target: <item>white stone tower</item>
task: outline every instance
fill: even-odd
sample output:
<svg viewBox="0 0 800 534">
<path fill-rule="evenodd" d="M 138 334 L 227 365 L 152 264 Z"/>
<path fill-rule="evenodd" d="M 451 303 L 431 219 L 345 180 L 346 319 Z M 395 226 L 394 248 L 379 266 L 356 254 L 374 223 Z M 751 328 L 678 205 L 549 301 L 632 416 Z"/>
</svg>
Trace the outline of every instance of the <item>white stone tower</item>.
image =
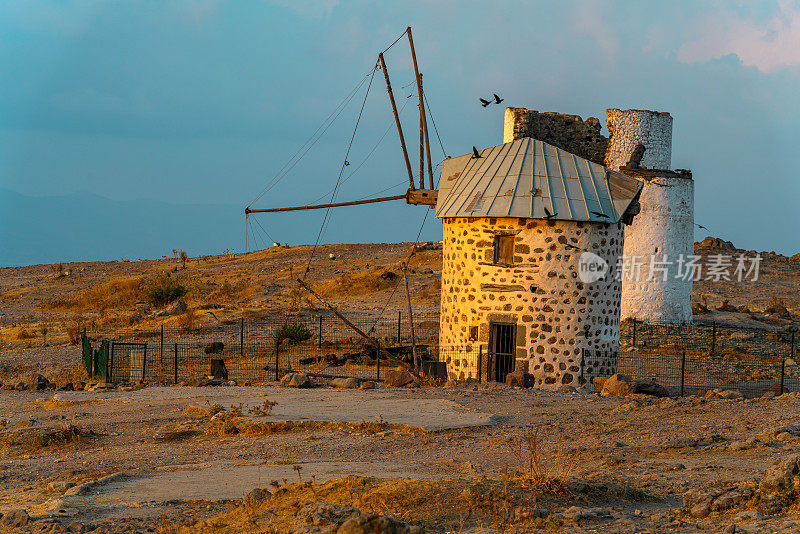
<svg viewBox="0 0 800 534">
<path fill-rule="evenodd" d="M 626 168 L 622 172 L 645 179 L 645 183 L 639 201 L 642 210 L 630 226 L 625 227 L 624 252 L 626 264 L 623 274 L 621 310 L 622 319 L 635 318 L 643 321 L 680 324 L 692 322 L 692 277 L 682 275 L 680 261 L 693 254 L 694 216 L 694 185 L 690 171 L 671 171 L 672 117 L 667 113 L 643 110 L 608 109 L 607 124 L 610 134 L 605 164 L 616 171 L 628 164 L 636 146 L 641 143 L 645 149 L 637 168 Z"/>
</svg>

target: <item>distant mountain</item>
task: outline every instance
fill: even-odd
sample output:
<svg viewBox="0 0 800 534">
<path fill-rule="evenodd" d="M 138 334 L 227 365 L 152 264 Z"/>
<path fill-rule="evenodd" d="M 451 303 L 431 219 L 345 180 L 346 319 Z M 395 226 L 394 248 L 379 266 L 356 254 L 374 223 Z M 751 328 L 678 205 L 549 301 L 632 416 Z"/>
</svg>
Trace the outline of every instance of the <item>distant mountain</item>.
<svg viewBox="0 0 800 534">
<path fill-rule="evenodd" d="M 0 266 L 15 266 L 42 263 L 119 259 L 159 258 L 163 255 L 172 256 L 172 249 L 184 249 L 191 256 L 219 253 L 226 249 L 243 250 L 245 245 L 243 206 L 216 204 L 177 204 L 151 200 L 118 201 L 101 197 L 91 193 L 79 193 L 63 196 L 33 197 L 0 188 Z M 323 242 L 386 242 L 415 240 L 424 213 L 423 208 L 410 207 L 401 202 L 333 210 Z M 258 249 L 276 240 L 293 244 L 314 243 L 325 211 L 295 212 L 289 214 L 251 215 L 250 249 L 255 238 Z M 441 227 L 430 212 L 423 239 L 441 239 Z"/>
</svg>

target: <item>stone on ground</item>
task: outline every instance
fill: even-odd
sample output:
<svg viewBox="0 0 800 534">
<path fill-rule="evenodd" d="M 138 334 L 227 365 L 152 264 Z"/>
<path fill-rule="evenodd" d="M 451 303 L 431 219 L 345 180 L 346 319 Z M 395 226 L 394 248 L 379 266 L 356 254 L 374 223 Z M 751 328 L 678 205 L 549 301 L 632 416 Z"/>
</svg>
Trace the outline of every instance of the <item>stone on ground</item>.
<svg viewBox="0 0 800 534">
<path fill-rule="evenodd" d="M 313 384 L 309 378 L 305 373 L 289 373 L 282 378 L 280 382 L 282 386 L 286 387 L 305 388 L 312 388 Z"/>
<path fill-rule="evenodd" d="M 393 370 L 385 372 L 384 382 L 387 387 L 403 387 L 415 382 L 414 381 L 414 377 L 408 371 L 402 370 Z"/>
<path fill-rule="evenodd" d="M 361 385 L 361 379 L 353 377 L 349 377 L 345 378 L 335 378 L 330 381 L 329 384 L 330 387 L 342 389 L 358 389 Z"/>
</svg>

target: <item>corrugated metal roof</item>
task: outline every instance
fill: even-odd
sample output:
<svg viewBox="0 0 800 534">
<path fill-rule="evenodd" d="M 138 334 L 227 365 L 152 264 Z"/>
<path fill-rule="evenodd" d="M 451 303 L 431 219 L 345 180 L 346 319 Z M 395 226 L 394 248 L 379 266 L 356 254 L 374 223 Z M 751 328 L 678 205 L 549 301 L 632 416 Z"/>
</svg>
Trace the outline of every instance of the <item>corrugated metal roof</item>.
<svg viewBox="0 0 800 534">
<path fill-rule="evenodd" d="M 619 173 L 533 138 L 521 138 L 508 143 L 479 150 L 481 159 L 468 154 L 444 160 L 439 186 L 436 217 L 500 217 L 551 218 L 561 220 L 617 222 L 643 186 L 640 180 Z"/>
</svg>

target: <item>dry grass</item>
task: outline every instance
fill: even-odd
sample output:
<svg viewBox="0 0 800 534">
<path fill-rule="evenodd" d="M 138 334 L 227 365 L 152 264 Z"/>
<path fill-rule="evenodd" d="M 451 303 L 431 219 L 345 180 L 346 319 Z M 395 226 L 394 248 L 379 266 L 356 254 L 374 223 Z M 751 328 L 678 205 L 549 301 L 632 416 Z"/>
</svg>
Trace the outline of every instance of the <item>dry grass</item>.
<svg viewBox="0 0 800 534">
<path fill-rule="evenodd" d="M 372 269 L 343 274 L 335 278 L 315 284 L 314 290 L 324 297 L 347 296 L 352 296 L 378 292 L 393 287 L 402 281 L 402 276 L 396 272 L 385 267 L 377 267 Z"/>
<path fill-rule="evenodd" d="M 6 447 L 20 446 L 27 450 L 36 451 L 44 449 L 61 448 L 70 445 L 75 447 L 86 444 L 99 436 L 92 430 L 73 424 L 65 424 L 59 428 L 42 430 L 28 429 L 21 429 L 17 431 L 5 433 L 2 437 L 2 441 Z"/>
<path fill-rule="evenodd" d="M 523 486 L 537 493 L 564 494 L 569 492 L 567 482 L 571 477 L 579 462 L 579 455 L 575 452 L 568 451 L 562 440 L 556 443 L 549 459 L 546 458 L 545 444 L 540 435 L 539 429 L 529 428 L 522 437 L 509 439 L 509 447 L 519 463 L 521 483 Z"/>
<path fill-rule="evenodd" d="M 91 312 L 102 312 L 107 310 L 129 308 L 133 306 L 142 296 L 142 279 L 138 277 L 130 277 L 128 278 L 118 278 L 99 284 L 73 296 L 48 302 L 43 306 L 49 309 L 73 311 L 86 313 Z"/>
</svg>

